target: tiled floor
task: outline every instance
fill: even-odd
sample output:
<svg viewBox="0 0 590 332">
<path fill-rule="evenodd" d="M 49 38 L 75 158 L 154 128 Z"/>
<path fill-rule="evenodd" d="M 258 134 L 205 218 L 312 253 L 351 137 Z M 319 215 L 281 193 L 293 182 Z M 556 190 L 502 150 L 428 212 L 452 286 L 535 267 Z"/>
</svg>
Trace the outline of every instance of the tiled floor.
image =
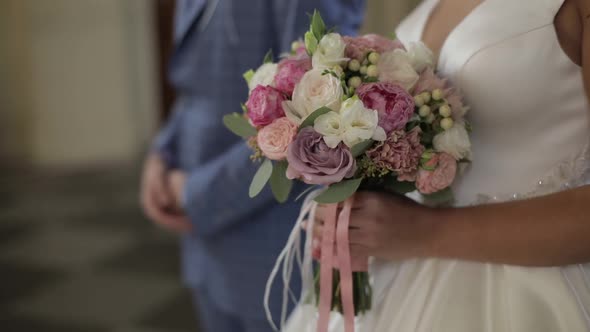
<svg viewBox="0 0 590 332">
<path fill-rule="evenodd" d="M 137 204 L 137 168 L 130 167 L 64 174 L 51 174 L 36 172 L 9 172 L 0 174 L 0 332 L 186 332 L 197 331 L 190 295 L 180 284 L 176 238 L 152 226 L 142 215 Z"/>
</svg>

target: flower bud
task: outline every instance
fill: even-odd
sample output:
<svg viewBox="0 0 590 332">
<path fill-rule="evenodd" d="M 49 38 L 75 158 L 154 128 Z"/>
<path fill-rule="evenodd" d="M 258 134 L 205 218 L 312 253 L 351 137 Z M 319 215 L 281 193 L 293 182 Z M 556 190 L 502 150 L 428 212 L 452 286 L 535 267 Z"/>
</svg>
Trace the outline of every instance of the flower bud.
<svg viewBox="0 0 590 332">
<path fill-rule="evenodd" d="M 425 103 L 426 104 L 430 103 L 430 102 L 432 98 L 430 97 L 432 97 L 431 93 L 426 91 L 426 92 L 421 93 L 420 95 L 423 99 Z"/>
<path fill-rule="evenodd" d="M 376 52 L 371 52 L 368 57 L 369 62 L 376 65 L 378 62 L 380 58 L 380 54 Z"/>
<path fill-rule="evenodd" d="M 297 41 L 292 42 L 291 47 L 292 52 L 296 52 L 302 45 L 301 41 L 297 40 Z"/>
<path fill-rule="evenodd" d="M 447 118 L 451 116 L 452 112 L 450 106 L 445 104 L 446 105 L 442 105 L 439 109 L 439 114 L 444 117 Z"/>
<path fill-rule="evenodd" d="M 443 91 L 440 89 L 436 89 L 432 92 L 432 96 L 433 100 L 438 101 L 442 100 L 443 98 Z"/>
<path fill-rule="evenodd" d="M 422 95 L 416 95 L 418 96 L 414 96 L 414 100 L 416 107 L 420 108 L 421 107 L 425 105 L 425 101 Z"/>
<path fill-rule="evenodd" d="M 356 59 L 352 59 L 348 64 L 348 67 L 351 71 L 356 72 L 358 72 L 360 70 L 361 66 L 360 62 Z"/>
<path fill-rule="evenodd" d="M 339 65 L 337 65 L 333 67 L 332 69 L 340 78 L 344 73 L 343 68 Z"/>
<path fill-rule="evenodd" d="M 352 76 L 348 81 L 348 86 L 355 89 L 359 87 L 362 83 L 362 82 L 361 78 L 357 76 Z"/>
<path fill-rule="evenodd" d="M 369 65 L 367 69 L 367 75 L 370 77 L 378 77 L 379 75 L 379 71 L 377 66 L 375 65 Z"/>
<path fill-rule="evenodd" d="M 359 70 L 362 75 L 366 75 L 367 73 L 367 69 L 369 68 L 365 65 L 364 65 L 362 66 L 361 66 Z"/>
<path fill-rule="evenodd" d="M 432 124 L 436 118 L 434 114 L 432 113 L 431 113 L 426 117 L 425 122 L 429 124 Z"/>
<path fill-rule="evenodd" d="M 452 128 L 454 125 L 454 121 L 450 118 L 446 118 L 442 119 L 440 124 L 441 126 L 444 130 L 448 130 Z"/>
<path fill-rule="evenodd" d="M 424 118 L 427 117 L 432 114 L 431 108 L 427 105 L 422 105 L 419 110 L 419 115 Z"/>
</svg>

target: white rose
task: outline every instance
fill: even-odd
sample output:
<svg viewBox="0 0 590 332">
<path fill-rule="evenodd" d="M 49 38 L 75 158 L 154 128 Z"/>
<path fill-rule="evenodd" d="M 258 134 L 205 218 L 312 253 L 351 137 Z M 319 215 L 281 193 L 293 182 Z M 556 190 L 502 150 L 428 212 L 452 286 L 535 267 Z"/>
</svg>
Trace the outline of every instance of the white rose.
<svg viewBox="0 0 590 332">
<path fill-rule="evenodd" d="M 386 135 L 384 129 L 378 126 L 378 111 L 367 109 L 359 99 L 355 98 L 350 98 L 343 103 L 340 113 L 334 112 L 330 112 L 317 118 L 314 125 L 316 131 L 324 136 L 324 140 L 329 147 L 334 148 L 341 142 L 351 148 L 364 141 L 371 139 L 378 141 L 385 141 Z"/>
<path fill-rule="evenodd" d="M 379 81 L 397 83 L 405 89 L 409 91 L 417 82 L 419 78 L 419 75 L 416 71 L 408 54 L 403 50 L 397 49 L 393 51 L 384 53 L 380 57 L 378 64 L 379 77 Z"/>
<path fill-rule="evenodd" d="M 454 124 L 453 127 L 435 136 L 433 140 L 433 145 L 435 150 L 448 153 L 458 160 L 466 158 L 471 159 L 471 144 L 469 136 L 464 124 L 460 122 Z"/>
<path fill-rule="evenodd" d="M 272 63 L 266 63 L 259 67 L 253 76 L 248 84 L 249 90 L 250 92 L 255 89 L 258 85 L 271 86 L 273 83 L 278 70 L 278 64 Z"/>
<path fill-rule="evenodd" d="M 331 75 L 322 75 L 322 70 L 318 69 L 312 69 L 306 73 L 295 87 L 293 94 L 292 101 L 287 101 L 283 103 L 283 107 L 287 116 L 292 121 L 299 124 L 313 112 L 322 107 L 327 107 L 335 111 L 339 111 L 342 102 L 343 92 L 340 80 Z"/>
<path fill-rule="evenodd" d="M 413 42 L 409 44 L 407 53 L 409 57 L 411 63 L 415 71 L 419 73 L 425 69 L 429 67 L 434 69 L 434 55 L 430 49 L 422 42 Z"/>
<path fill-rule="evenodd" d="M 339 65 L 347 60 L 344 55 L 345 53 L 346 44 L 340 35 L 336 33 L 329 33 L 324 36 L 319 43 L 316 50 L 313 55 L 312 60 L 312 65 L 314 69 L 319 68 L 324 69 L 333 67 Z"/>
</svg>

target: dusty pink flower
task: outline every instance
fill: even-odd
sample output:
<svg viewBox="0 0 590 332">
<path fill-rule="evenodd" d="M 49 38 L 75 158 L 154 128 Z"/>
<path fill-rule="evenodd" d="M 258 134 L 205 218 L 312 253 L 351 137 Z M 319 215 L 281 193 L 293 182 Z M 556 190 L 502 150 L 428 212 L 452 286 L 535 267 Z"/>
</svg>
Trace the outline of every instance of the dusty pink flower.
<svg viewBox="0 0 590 332">
<path fill-rule="evenodd" d="M 247 114 L 252 124 L 256 127 L 260 127 L 268 125 L 274 121 L 274 120 L 285 116 L 282 104 L 286 99 L 283 93 L 273 87 L 258 85 L 251 93 L 246 105 L 248 111 Z"/>
<path fill-rule="evenodd" d="M 381 168 L 387 169 L 397 174 L 399 181 L 415 181 L 421 157 L 425 149 L 420 140 L 420 135 L 421 131 L 419 127 L 416 127 L 408 132 L 401 130 L 394 131 L 389 136 L 386 141 L 378 143 L 378 145 L 371 150 L 367 151 L 367 155 Z"/>
<path fill-rule="evenodd" d="M 457 162 L 452 156 L 446 153 L 438 153 L 433 156 L 424 166 L 435 169 L 433 170 L 420 169 L 417 176 L 416 185 L 419 192 L 423 194 L 432 194 L 442 190 L 450 186 L 454 181 L 457 171 Z"/>
<path fill-rule="evenodd" d="M 257 142 L 260 149 L 267 158 L 273 160 L 282 160 L 286 158 L 287 149 L 293 140 L 297 133 L 298 126 L 285 117 L 276 120 L 269 125 L 260 130 L 257 135 Z"/>
<path fill-rule="evenodd" d="M 397 130 L 403 129 L 412 116 L 415 108 L 414 99 L 407 91 L 400 86 L 393 83 L 383 82 L 371 83 L 361 85 L 357 90 L 357 94 L 362 101 L 365 107 L 379 112 L 379 125 L 388 133 Z"/>
<path fill-rule="evenodd" d="M 361 61 L 366 57 L 369 52 L 375 52 L 382 53 L 396 49 L 404 49 L 403 44 L 397 40 L 392 40 L 388 38 L 374 34 L 369 34 L 358 37 L 349 37 L 347 36 L 343 37 L 346 44 L 345 56 L 349 58 Z"/>
<path fill-rule="evenodd" d="M 457 89 L 453 88 L 447 88 L 444 92 L 446 97 L 445 97 L 449 105 L 453 111 L 452 116 L 455 121 L 462 120 L 465 115 L 466 111 L 465 107 L 463 103 L 463 96 Z"/>
<path fill-rule="evenodd" d="M 444 91 L 447 84 L 447 80 L 441 78 L 435 74 L 432 68 L 427 68 L 429 69 L 424 70 L 420 76 L 418 81 L 414 87 L 414 93 L 415 95 L 419 94 L 423 92 L 432 92 L 433 90 L 440 89 Z"/>
<path fill-rule="evenodd" d="M 297 56 L 293 57 L 290 57 L 283 60 L 279 63 L 277 73 L 274 79 L 274 85 L 277 89 L 290 96 L 292 95 L 296 85 L 301 79 L 306 72 L 312 69 L 312 64 L 311 59 L 307 56 L 302 57 Z"/>
<path fill-rule="evenodd" d="M 352 177 L 356 171 L 356 161 L 349 149 L 342 143 L 335 148 L 329 148 L 324 141 L 323 136 L 315 131 L 312 127 L 308 127 L 301 130 L 287 150 L 287 158 L 288 162 L 287 177 L 290 179 L 300 179 L 306 183 L 317 185 L 328 185 L 339 182 L 346 178 Z"/>
</svg>

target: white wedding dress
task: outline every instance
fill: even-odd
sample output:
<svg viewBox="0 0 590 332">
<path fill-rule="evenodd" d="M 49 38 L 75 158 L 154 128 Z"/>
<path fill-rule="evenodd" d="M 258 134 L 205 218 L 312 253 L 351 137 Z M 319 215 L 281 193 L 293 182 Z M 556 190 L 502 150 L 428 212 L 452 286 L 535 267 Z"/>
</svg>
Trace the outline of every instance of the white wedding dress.
<svg viewBox="0 0 590 332">
<path fill-rule="evenodd" d="M 564 190 L 589 183 L 590 163 L 590 107 L 584 92 L 581 68 L 571 61 L 560 46 L 553 23 L 555 15 L 565 0 L 485 0 L 450 33 L 442 48 L 437 69 L 462 90 L 471 109 L 468 117 L 473 126 L 473 163 L 454 188 L 458 207 L 527 198 Z M 359 332 L 501 332 L 505 331 L 522 332 L 590 331 L 590 265 L 532 268 L 448 260 L 427 259 L 398 262 L 375 261 L 371 265 L 374 293 L 373 310 L 359 321 Z M 425 24 L 439 0 L 425 0 L 399 27 L 396 34 L 405 43 L 420 40 Z M 284 332 L 315 332 L 317 313 L 312 305 L 300 304 L 290 318 Z M 341 316 L 333 313 L 330 332 L 343 331 Z"/>
</svg>

